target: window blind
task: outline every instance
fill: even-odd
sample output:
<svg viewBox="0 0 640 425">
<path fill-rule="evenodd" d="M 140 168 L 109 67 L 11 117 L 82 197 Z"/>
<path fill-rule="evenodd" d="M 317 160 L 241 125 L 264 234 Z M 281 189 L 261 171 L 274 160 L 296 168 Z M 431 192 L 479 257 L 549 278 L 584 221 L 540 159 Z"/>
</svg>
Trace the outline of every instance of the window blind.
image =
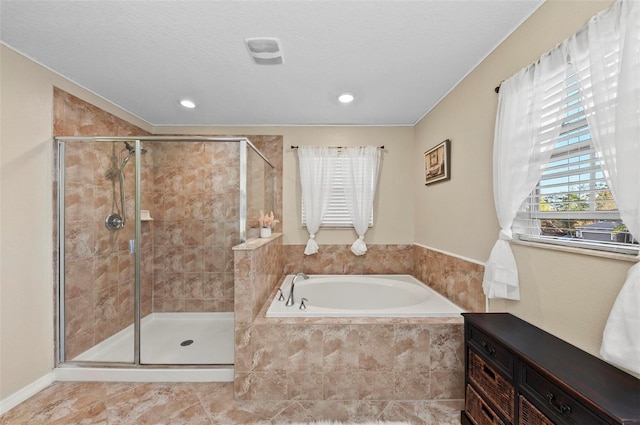
<svg viewBox="0 0 640 425">
<path fill-rule="evenodd" d="M 353 226 L 346 202 L 345 195 L 345 182 L 344 165 L 348 158 L 340 156 L 335 158 L 336 163 L 333 184 L 333 190 L 330 202 L 322 221 L 321 227 L 338 228 L 348 228 Z M 306 220 L 304 202 L 302 202 L 302 225 L 306 226 Z M 373 210 L 369 219 L 369 227 L 373 227 Z M 357 180 L 360 181 L 362 176 L 358 176 Z"/>
<path fill-rule="evenodd" d="M 534 190 L 523 204 L 517 216 L 521 235 L 520 239 L 533 240 L 537 237 L 576 242 L 584 241 L 592 249 L 605 249 L 612 244 L 630 244 L 634 242 L 622 224 L 616 203 L 606 181 L 599 157 L 593 145 L 583 103 L 584 100 L 575 74 L 569 71 L 562 88 L 565 93 L 557 102 L 546 105 L 545 110 L 563 109 L 561 123 L 547 123 L 548 126 L 561 125 L 560 136 L 552 144 L 550 160 L 546 165 L 539 182 Z"/>
</svg>

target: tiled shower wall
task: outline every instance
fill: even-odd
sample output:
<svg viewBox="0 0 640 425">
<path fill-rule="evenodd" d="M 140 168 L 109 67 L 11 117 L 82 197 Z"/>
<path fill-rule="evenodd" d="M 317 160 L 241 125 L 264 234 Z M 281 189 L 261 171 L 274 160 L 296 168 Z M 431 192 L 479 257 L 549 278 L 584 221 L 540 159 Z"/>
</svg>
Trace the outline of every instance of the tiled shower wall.
<svg viewBox="0 0 640 425">
<path fill-rule="evenodd" d="M 164 142 L 150 144 L 153 155 L 153 170 L 152 203 L 148 208 L 154 220 L 153 261 L 153 310 L 159 312 L 194 312 L 233 311 L 233 254 L 231 248 L 239 243 L 239 142 Z"/>
<path fill-rule="evenodd" d="M 234 267 L 232 247 L 239 243 L 239 159 L 240 146 L 239 142 L 162 142 L 145 145 L 152 150 L 153 164 L 153 199 L 149 207 L 153 220 L 153 312 L 231 312 L 234 307 Z M 248 156 L 248 187 L 260 192 L 272 188 L 270 168 L 264 166 L 264 161 L 249 149 Z M 282 136 L 250 136 L 249 138 L 277 168 L 274 178 L 281 182 L 282 170 Z M 255 199 L 249 199 L 248 226 L 256 226 L 258 216 L 255 210 L 265 209 L 264 202 L 256 204 Z M 276 203 L 281 197 L 281 189 L 275 193 L 276 213 L 280 213 L 282 206 Z M 254 198 L 264 201 L 266 197 L 261 193 Z"/>
<path fill-rule="evenodd" d="M 65 202 L 65 268 L 66 280 L 65 303 L 66 358 L 70 359 L 127 326 L 133 322 L 133 259 L 128 250 L 128 240 L 133 238 L 133 225 L 116 232 L 109 232 L 104 225 L 105 218 L 112 210 L 113 181 L 106 178 L 105 172 L 112 167 L 112 156 L 117 163 L 123 144 L 73 142 L 68 146 L 65 164 L 66 197 Z M 149 134 L 140 129 L 59 89 L 54 89 L 54 136 L 90 136 L 107 134 L 121 136 L 141 136 Z M 142 299 L 143 313 L 151 312 L 151 276 L 141 282 L 149 295 Z M 133 193 L 133 177 L 134 159 L 127 166 L 127 196 L 130 200 Z M 143 246 L 143 255 L 149 255 L 152 246 L 146 242 Z M 147 236 L 151 230 L 148 226 L 143 226 L 143 231 Z M 143 184 L 148 182 L 143 176 Z"/>
</svg>

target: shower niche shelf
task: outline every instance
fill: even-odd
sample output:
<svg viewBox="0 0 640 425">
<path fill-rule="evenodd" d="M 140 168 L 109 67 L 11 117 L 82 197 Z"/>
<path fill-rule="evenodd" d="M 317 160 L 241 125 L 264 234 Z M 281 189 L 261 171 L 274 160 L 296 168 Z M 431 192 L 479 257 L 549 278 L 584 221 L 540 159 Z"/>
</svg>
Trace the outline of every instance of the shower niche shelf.
<svg viewBox="0 0 640 425">
<path fill-rule="evenodd" d="M 145 221 L 151 221 L 155 220 L 150 216 L 150 214 L 149 210 L 140 210 L 140 220 L 144 222 Z"/>
</svg>

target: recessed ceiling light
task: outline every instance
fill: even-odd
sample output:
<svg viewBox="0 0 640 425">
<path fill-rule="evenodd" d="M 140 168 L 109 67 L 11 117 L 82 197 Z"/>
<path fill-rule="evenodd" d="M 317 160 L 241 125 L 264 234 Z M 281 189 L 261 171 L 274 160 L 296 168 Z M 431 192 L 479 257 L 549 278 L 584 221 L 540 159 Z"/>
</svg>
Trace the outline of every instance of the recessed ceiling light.
<svg viewBox="0 0 640 425">
<path fill-rule="evenodd" d="M 346 104 L 349 103 L 353 102 L 354 98 L 355 98 L 353 93 L 347 92 L 343 92 L 345 93 L 341 93 L 338 97 L 339 102 Z"/>
<path fill-rule="evenodd" d="M 183 99 L 179 101 L 179 104 L 185 108 L 190 109 L 192 109 L 196 107 L 195 103 L 192 101 L 187 99 Z"/>
</svg>

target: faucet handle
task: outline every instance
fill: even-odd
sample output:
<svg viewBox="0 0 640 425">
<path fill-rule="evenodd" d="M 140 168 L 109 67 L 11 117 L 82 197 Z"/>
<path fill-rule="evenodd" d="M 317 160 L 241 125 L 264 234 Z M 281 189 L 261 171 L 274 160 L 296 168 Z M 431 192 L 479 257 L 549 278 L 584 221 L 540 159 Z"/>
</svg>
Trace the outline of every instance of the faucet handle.
<svg viewBox="0 0 640 425">
<path fill-rule="evenodd" d="M 305 302 L 309 300 L 306 298 L 302 298 L 301 301 L 299 309 L 301 310 L 305 310 L 306 308 Z"/>
<path fill-rule="evenodd" d="M 285 300 L 282 289 L 280 288 L 278 289 L 278 293 L 277 300 L 279 301 L 283 301 Z"/>
</svg>

